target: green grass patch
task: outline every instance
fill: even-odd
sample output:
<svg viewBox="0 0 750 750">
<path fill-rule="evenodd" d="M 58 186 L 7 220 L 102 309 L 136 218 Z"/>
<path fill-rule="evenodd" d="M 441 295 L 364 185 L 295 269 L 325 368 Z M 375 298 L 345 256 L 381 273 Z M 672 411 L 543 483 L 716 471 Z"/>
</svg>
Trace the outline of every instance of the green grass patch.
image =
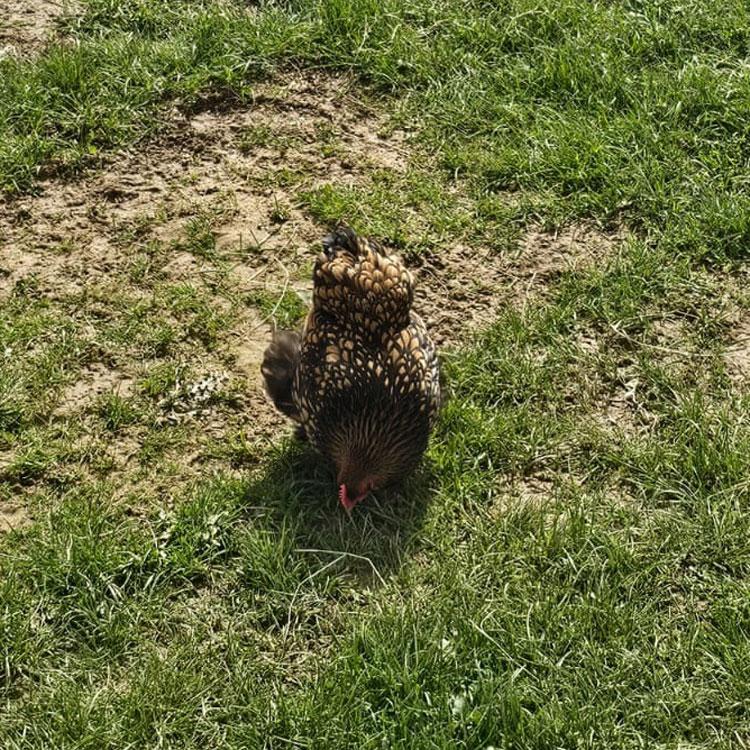
<svg viewBox="0 0 750 750">
<path fill-rule="evenodd" d="M 293 328 L 301 321 L 308 308 L 296 292 L 288 290 L 283 291 L 279 296 L 265 290 L 259 290 L 248 294 L 246 298 L 247 302 L 258 309 L 264 318 L 272 319 L 275 324 L 282 328 Z"/>
<path fill-rule="evenodd" d="M 366 231 L 395 246 L 418 251 L 446 238 L 458 235 L 470 226 L 477 239 L 484 239 L 477 230 L 484 226 L 464 207 L 448 194 L 444 183 L 430 178 L 429 174 L 415 169 L 403 174 L 390 170 L 373 170 L 367 183 L 354 186 L 344 186 L 330 183 L 301 194 L 301 200 L 313 217 L 323 224 L 334 224 L 344 218 L 361 231 Z"/>
<path fill-rule="evenodd" d="M 84 353 L 78 340 L 75 322 L 39 296 L 30 288 L 18 288 L 0 312 L 0 430 L 14 431 L 44 419 L 49 415 L 63 386 L 78 369 Z"/>
</svg>

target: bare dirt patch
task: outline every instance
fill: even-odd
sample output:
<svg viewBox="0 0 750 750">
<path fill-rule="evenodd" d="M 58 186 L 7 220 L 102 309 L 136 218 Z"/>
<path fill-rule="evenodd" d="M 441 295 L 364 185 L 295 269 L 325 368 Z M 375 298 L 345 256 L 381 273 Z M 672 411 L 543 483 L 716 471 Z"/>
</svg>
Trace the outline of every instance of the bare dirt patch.
<svg viewBox="0 0 750 750">
<path fill-rule="evenodd" d="M 624 229 L 620 228 L 615 232 L 606 233 L 591 223 L 580 223 L 565 227 L 555 232 L 546 232 L 538 228 L 531 228 L 523 238 L 517 256 L 510 258 L 514 271 L 511 275 L 516 298 L 523 301 L 531 294 L 547 286 L 564 272 L 578 270 L 607 261 L 614 253 L 618 245 L 624 241 L 625 235 Z"/>
<path fill-rule="evenodd" d="M 293 78 L 258 86 L 256 100 L 244 109 L 225 112 L 204 112 L 175 123 L 169 133 L 157 143 L 117 157 L 100 171 L 66 185 L 54 180 L 39 184 L 40 195 L 9 201 L 0 223 L 3 246 L 0 277 L 0 295 L 8 293 L 19 279 L 33 275 L 42 291 L 51 296 L 76 291 L 125 269 L 134 247 L 147 238 L 168 243 L 184 239 L 185 226 L 199 214 L 210 220 L 217 251 L 235 262 L 230 271 L 257 283 L 266 272 L 283 283 L 284 274 L 311 260 L 310 245 L 319 243 L 323 229 L 305 216 L 295 197 L 302 181 L 307 188 L 335 180 L 353 183 L 373 167 L 398 168 L 404 161 L 403 134 L 377 135 L 384 122 L 350 96 L 347 79 Z M 174 278 L 194 277 L 205 269 L 206 261 L 180 244 L 172 246 L 164 271 Z"/>
<path fill-rule="evenodd" d="M 39 51 L 44 45 L 57 36 L 57 22 L 63 15 L 70 15 L 75 12 L 78 4 L 70 0 L 5 0 L 0 6 L 0 57 L 7 54 L 26 56 Z"/>
<path fill-rule="evenodd" d="M 16 529 L 22 528 L 31 524 L 32 520 L 27 510 L 23 504 L 0 500 L 0 534 Z"/>
<path fill-rule="evenodd" d="M 79 374 L 79 378 L 64 391 L 59 401 L 55 416 L 67 416 L 89 408 L 94 404 L 97 398 L 107 394 L 115 394 L 125 398 L 132 392 L 133 384 L 132 378 L 116 369 L 108 367 L 102 363 L 94 363 L 86 368 Z"/>
<path fill-rule="evenodd" d="M 427 255 L 418 271 L 421 285 L 416 297 L 440 343 L 454 343 L 465 337 L 468 331 L 484 327 L 495 319 L 500 305 L 511 305 L 521 308 L 532 299 L 542 294 L 563 273 L 604 262 L 613 255 L 618 244 L 624 240 L 623 231 L 607 234 L 591 224 L 570 225 L 557 232 L 547 232 L 533 227 L 524 235 L 515 252 L 498 253 L 482 247 L 471 247 L 465 244 L 454 245 Z"/>
<path fill-rule="evenodd" d="M 725 360 L 729 376 L 737 383 L 750 383 L 750 314 L 746 314 L 732 330 L 730 341 L 725 354 Z"/>
</svg>

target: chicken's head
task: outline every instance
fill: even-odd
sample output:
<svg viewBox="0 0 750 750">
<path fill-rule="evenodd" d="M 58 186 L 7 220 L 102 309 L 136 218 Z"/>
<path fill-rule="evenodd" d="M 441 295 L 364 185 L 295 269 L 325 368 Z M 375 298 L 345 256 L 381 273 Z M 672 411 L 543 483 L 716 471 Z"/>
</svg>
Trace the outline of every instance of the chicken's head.
<svg viewBox="0 0 750 750">
<path fill-rule="evenodd" d="M 340 484 L 339 489 L 339 500 L 344 509 L 349 512 L 360 502 L 366 498 L 368 494 L 376 488 L 374 483 L 370 480 L 364 480 L 354 485 L 346 482 Z"/>
<path fill-rule="evenodd" d="M 427 444 L 428 424 L 425 415 L 406 412 L 403 416 L 397 412 L 389 414 L 386 410 L 366 410 L 352 414 L 350 424 L 340 426 L 339 439 L 334 441 L 330 455 L 335 465 L 340 504 L 349 512 L 373 491 L 400 482 L 412 472 L 421 459 Z"/>
<path fill-rule="evenodd" d="M 361 463 L 354 461 L 347 456 L 341 466 L 337 466 L 337 483 L 339 487 L 339 501 L 346 511 L 350 511 L 373 491 L 379 489 L 384 483 L 380 465 L 373 466 L 371 462 L 366 460 Z"/>
</svg>

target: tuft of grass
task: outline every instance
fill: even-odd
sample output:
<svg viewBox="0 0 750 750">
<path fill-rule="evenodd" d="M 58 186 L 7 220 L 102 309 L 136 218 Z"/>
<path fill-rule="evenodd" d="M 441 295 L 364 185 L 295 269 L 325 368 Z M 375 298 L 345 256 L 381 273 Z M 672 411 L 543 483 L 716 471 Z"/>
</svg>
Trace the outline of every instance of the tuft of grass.
<svg viewBox="0 0 750 750">
<path fill-rule="evenodd" d="M 279 129 L 273 128 L 266 124 L 257 124 L 243 128 L 240 135 L 237 146 L 243 155 L 247 155 L 253 152 L 256 148 L 261 147 L 274 148 L 282 155 L 299 143 L 299 137 Z"/>
<path fill-rule="evenodd" d="M 297 293 L 293 291 L 285 290 L 279 297 L 264 289 L 250 293 L 246 297 L 246 301 L 258 309 L 264 318 L 272 319 L 281 328 L 292 328 L 298 324 L 307 312 L 307 307 Z"/>
<path fill-rule="evenodd" d="M 200 215 L 189 220 L 186 226 L 185 231 L 186 238 L 185 245 L 188 251 L 199 257 L 210 258 L 214 257 L 216 248 L 216 241 L 211 222 L 208 217 Z"/>
<path fill-rule="evenodd" d="M 123 397 L 117 393 L 110 393 L 101 395 L 96 406 L 96 412 L 102 420 L 107 429 L 115 432 L 125 426 L 138 422 L 140 417 L 139 410 L 135 399 Z"/>
<path fill-rule="evenodd" d="M 166 286 L 163 291 L 166 302 L 172 312 L 182 325 L 185 337 L 198 339 L 209 349 L 215 345 L 219 335 L 226 323 L 226 314 L 214 306 L 203 291 L 190 283 L 182 283 Z"/>
<path fill-rule="evenodd" d="M 158 364 L 149 370 L 148 374 L 140 381 L 140 388 L 144 394 L 152 398 L 157 398 L 165 396 L 177 387 L 177 385 L 185 378 L 185 367 L 182 363 L 176 362 L 164 362 Z"/>
</svg>

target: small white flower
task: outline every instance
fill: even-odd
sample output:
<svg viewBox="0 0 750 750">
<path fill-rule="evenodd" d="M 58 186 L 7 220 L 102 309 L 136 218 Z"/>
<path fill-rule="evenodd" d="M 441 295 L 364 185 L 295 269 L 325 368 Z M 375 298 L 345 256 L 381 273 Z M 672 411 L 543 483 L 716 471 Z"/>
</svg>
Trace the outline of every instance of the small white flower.
<svg viewBox="0 0 750 750">
<path fill-rule="evenodd" d="M 462 715 L 465 711 L 467 702 L 465 694 L 460 694 L 458 695 L 453 695 L 450 700 L 449 703 L 452 713 L 454 717 L 458 717 Z"/>
<path fill-rule="evenodd" d="M 442 638 L 440 642 L 440 648 L 443 653 L 447 655 L 452 655 L 456 652 L 450 640 L 446 638 Z"/>
</svg>

